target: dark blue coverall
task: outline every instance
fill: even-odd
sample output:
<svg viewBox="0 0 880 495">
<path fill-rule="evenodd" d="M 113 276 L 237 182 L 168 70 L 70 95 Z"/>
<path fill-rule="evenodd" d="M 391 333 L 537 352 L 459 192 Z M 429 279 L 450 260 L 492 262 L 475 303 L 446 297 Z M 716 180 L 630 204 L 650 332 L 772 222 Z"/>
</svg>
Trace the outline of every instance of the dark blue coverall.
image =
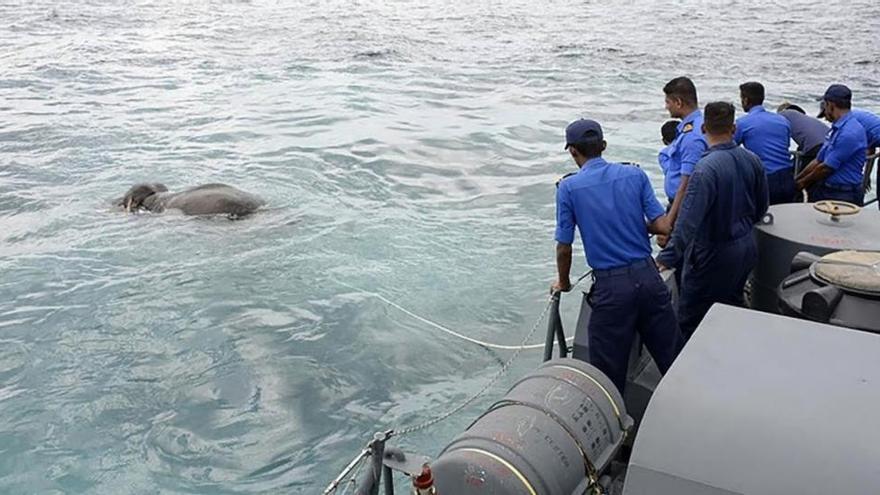
<svg viewBox="0 0 880 495">
<path fill-rule="evenodd" d="M 678 320 L 685 339 L 690 337 L 713 303 L 717 302 L 742 306 L 744 285 L 757 260 L 757 249 L 753 234 L 753 227 L 767 211 L 769 204 L 767 179 L 760 159 L 752 152 L 729 142 L 711 147 L 696 166 L 686 190 L 686 194 L 669 243 L 656 259 L 665 266 L 672 267 L 683 260 L 682 284 L 680 291 Z"/>
</svg>

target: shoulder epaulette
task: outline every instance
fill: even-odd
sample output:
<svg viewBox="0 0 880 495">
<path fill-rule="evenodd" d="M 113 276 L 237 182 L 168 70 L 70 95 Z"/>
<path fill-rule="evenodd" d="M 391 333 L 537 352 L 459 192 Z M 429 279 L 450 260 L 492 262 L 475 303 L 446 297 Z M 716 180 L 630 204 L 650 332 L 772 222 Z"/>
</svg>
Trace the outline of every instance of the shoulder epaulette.
<svg viewBox="0 0 880 495">
<path fill-rule="evenodd" d="M 558 178 L 555 183 L 556 187 L 558 188 L 560 183 L 566 178 L 576 174 L 578 172 L 570 172 Z"/>
</svg>

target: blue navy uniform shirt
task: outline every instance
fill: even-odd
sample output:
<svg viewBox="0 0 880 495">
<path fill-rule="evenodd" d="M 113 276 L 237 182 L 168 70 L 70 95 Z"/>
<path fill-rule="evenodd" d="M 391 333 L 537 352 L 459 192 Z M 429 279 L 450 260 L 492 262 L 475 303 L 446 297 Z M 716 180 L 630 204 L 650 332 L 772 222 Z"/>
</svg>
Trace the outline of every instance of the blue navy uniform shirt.
<svg viewBox="0 0 880 495">
<path fill-rule="evenodd" d="M 797 143 L 799 151 L 808 152 L 814 148 L 822 145 L 829 130 L 828 126 L 818 119 L 811 117 L 792 109 L 787 109 L 780 113 L 790 123 L 792 139 Z"/>
<path fill-rule="evenodd" d="M 748 113 L 736 120 L 736 132 L 734 136 L 734 142 L 743 146 L 757 155 L 761 160 L 767 175 L 783 170 L 790 169 L 793 165 L 789 151 L 789 146 L 791 138 L 791 127 L 788 120 L 778 114 L 767 112 L 763 106 L 758 105 L 751 108 Z"/>
<path fill-rule="evenodd" d="M 825 183 L 829 185 L 845 186 L 861 184 L 863 179 L 863 170 L 866 160 L 867 139 L 865 131 L 851 111 L 833 123 L 824 144 L 816 158 L 834 171 L 825 179 Z"/>
<path fill-rule="evenodd" d="M 769 194 L 766 176 L 761 160 L 753 153 L 730 142 L 711 147 L 700 161 L 688 184 L 685 197 L 670 240 L 666 247 L 658 256 L 658 261 L 668 267 L 676 266 L 690 245 L 694 250 L 711 249 L 715 245 L 736 240 L 746 235 L 751 235 L 753 227 L 765 214 L 769 205 Z"/>
<path fill-rule="evenodd" d="M 637 167 L 608 162 L 600 157 L 586 161 L 578 173 L 561 180 L 557 190 L 557 225 L 555 233 L 556 242 L 572 245 L 576 226 L 580 232 L 588 265 L 595 269 L 607 269 L 621 267 L 650 257 L 652 253 L 646 222 L 652 222 L 666 212 L 657 199 L 646 174 Z"/>
<path fill-rule="evenodd" d="M 880 116 L 864 110 L 856 109 L 850 111 L 857 121 L 862 125 L 865 130 L 867 139 L 868 147 L 872 148 L 880 146 Z"/>
<path fill-rule="evenodd" d="M 670 202 L 673 200 L 681 182 L 681 175 L 690 176 L 693 172 L 695 166 L 706 149 L 707 145 L 702 132 L 703 117 L 701 110 L 696 110 L 683 119 L 677 127 L 678 135 L 669 147 L 671 151 L 668 169 L 665 173 L 664 189 Z"/>
<path fill-rule="evenodd" d="M 671 165 L 672 158 L 675 148 L 672 142 L 670 144 L 661 149 L 658 154 L 658 162 L 661 169 L 665 177 Z"/>
</svg>

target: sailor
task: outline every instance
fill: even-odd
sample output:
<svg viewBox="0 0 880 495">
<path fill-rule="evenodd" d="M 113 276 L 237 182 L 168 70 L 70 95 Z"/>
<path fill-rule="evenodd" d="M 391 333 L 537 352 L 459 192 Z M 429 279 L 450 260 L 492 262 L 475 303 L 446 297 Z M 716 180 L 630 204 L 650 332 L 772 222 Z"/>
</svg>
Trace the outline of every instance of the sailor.
<svg viewBox="0 0 880 495">
<path fill-rule="evenodd" d="M 791 128 L 789 122 L 784 117 L 766 111 L 763 105 L 765 94 L 764 86 L 757 82 L 747 82 L 740 85 L 741 105 L 746 114 L 736 120 L 736 131 L 734 137 L 734 143 L 742 145 L 761 159 L 767 178 L 771 205 L 792 202 L 795 197 L 794 173 L 789 148 L 791 137 Z"/>
<path fill-rule="evenodd" d="M 863 168 L 865 164 L 867 141 L 865 129 L 855 118 L 851 111 L 852 92 L 845 85 L 835 84 L 826 89 L 820 114 L 833 123 L 819 154 L 796 178 L 798 190 L 807 190 L 810 201 L 831 200 L 842 200 L 861 206 L 864 198 L 863 181 Z"/>
<path fill-rule="evenodd" d="M 669 200 L 667 210 L 674 227 L 688 181 L 696 164 L 702 156 L 707 147 L 702 131 L 702 113 L 699 109 L 696 89 L 692 80 L 686 77 L 677 77 L 668 82 L 663 89 L 665 96 L 665 107 L 672 118 L 682 119 L 677 128 L 678 136 L 669 147 L 673 150 L 666 173 L 664 186 Z M 675 267 L 674 279 L 677 287 L 681 288 L 681 265 Z M 658 234 L 657 243 L 662 249 L 668 241 L 668 236 Z"/>
<path fill-rule="evenodd" d="M 674 225 L 689 178 L 694 171 L 694 167 L 705 151 L 707 146 L 701 130 L 703 116 L 699 109 L 696 89 L 694 84 L 688 77 L 677 77 L 666 84 L 663 89 L 665 96 L 665 107 L 672 118 L 682 119 L 677 128 L 678 135 L 671 145 L 674 148 L 665 177 L 665 188 L 670 200 L 669 216 Z"/>
<path fill-rule="evenodd" d="M 868 111 L 861 109 L 852 109 L 850 114 L 865 128 L 867 143 L 867 155 L 871 156 L 875 154 L 880 146 L 880 116 Z M 871 187 L 870 177 L 875 161 L 874 159 L 868 159 L 864 174 L 863 184 L 865 192 L 869 191 Z M 825 117 L 824 106 L 820 106 L 820 111 L 819 118 Z M 878 181 L 880 181 L 880 169 L 878 169 Z M 880 201 L 877 205 L 880 206 Z"/>
<path fill-rule="evenodd" d="M 570 273 L 575 226 L 580 232 L 588 265 L 593 269 L 593 284 L 587 299 L 592 309 L 588 328 L 590 362 L 606 374 L 622 392 L 625 385 L 629 354 L 637 332 L 663 374 L 669 368 L 680 349 L 682 342 L 671 301 L 670 292 L 663 282 L 651 257 L 652 250 L 648 233 L 668 234 L 672 228 L 669 219 L 655 196 L 647 175 L 637 167 L 604 161 L 602 154 L 606 147 L 601 126 L 593 120 L 582 119 L 573 122 L 566 128 L 566 148 L 579 168 L 578 172 L 563 179 L 557 185 L 557 222 L 555 231 L 558 277 L 550 290 L 565 291 L 571 290 Z"/>
<path fill-rule="evenodd" d="M 710 148 L 697 165 L 686 190 L 681 211 L 669 243 L 657 257 L 657 263 L 661 270 L 673 267 L 683 260 L 683 268 L 678 317 L 684 339 L 690 337 L 712 304 L 718 302 L 742 306 L 745 281 L 757 260 L 757 248 L 752 233 L 754 224 L 766 213 L 769 203 L 767 180 L 761 161 L 754 153 L 736 145 L 733 141 L 735 130 L 733 105 L 725 102 L 716 102 L 706 105 L 703 129 Z"/>
<path fill-rule="evenodd" d="M 658 163 L 665 177 L 670 167 L 670 163 L 675 150 L 675 148 L 672 144 L 678 136 L 678 126 L 681 121 L 675 120 L 667 120 L 661 127 L 661 139 L 664 146 L 658 153 Z M 668 189 L 665 190 L 670 205 L 676 191 Z"/>
<path fill-rule="evenodd" d="M 808 116 L 802 108 L 785 101 L 777 108 L 777 113 L 789 121 L 792 139 L 798 145 L 797 150 L 800 158 L 798 162 L 800 165 L 795 169 L 796 174 L 805 166 L 814 160 L 824 142 L 825 137 L 829 130 L 828 126 L 818 119 Z"/>
</svg>

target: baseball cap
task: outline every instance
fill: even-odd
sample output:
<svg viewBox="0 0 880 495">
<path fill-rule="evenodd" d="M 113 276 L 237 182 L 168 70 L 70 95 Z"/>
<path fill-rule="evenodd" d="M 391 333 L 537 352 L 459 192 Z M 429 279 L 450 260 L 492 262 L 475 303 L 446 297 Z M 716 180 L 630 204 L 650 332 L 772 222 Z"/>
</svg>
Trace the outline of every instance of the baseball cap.
<svg viewBox="0 0 880 495">
<path fill-rule="evenodd" d="M 603 132 L 601 127 L 598 122 L 588 119 L 579 119 L 569 124 L 566 129 L 566 144 L 565 149 L 574 144 L 584 144 L 603 141 Z"/>
<path fill-rule="evenodd" d="M 822 98 L 820 105 L 820 111 L 817 117 L 820 118 L 824 116 L 825 108 L 825 102 L 828 101 L 835 103 L 840 103 L 851 104 L 852 96 L 852 92 L 847 86 L 840 84 L 834 84 L 829 86 Z"/>
</svg>

